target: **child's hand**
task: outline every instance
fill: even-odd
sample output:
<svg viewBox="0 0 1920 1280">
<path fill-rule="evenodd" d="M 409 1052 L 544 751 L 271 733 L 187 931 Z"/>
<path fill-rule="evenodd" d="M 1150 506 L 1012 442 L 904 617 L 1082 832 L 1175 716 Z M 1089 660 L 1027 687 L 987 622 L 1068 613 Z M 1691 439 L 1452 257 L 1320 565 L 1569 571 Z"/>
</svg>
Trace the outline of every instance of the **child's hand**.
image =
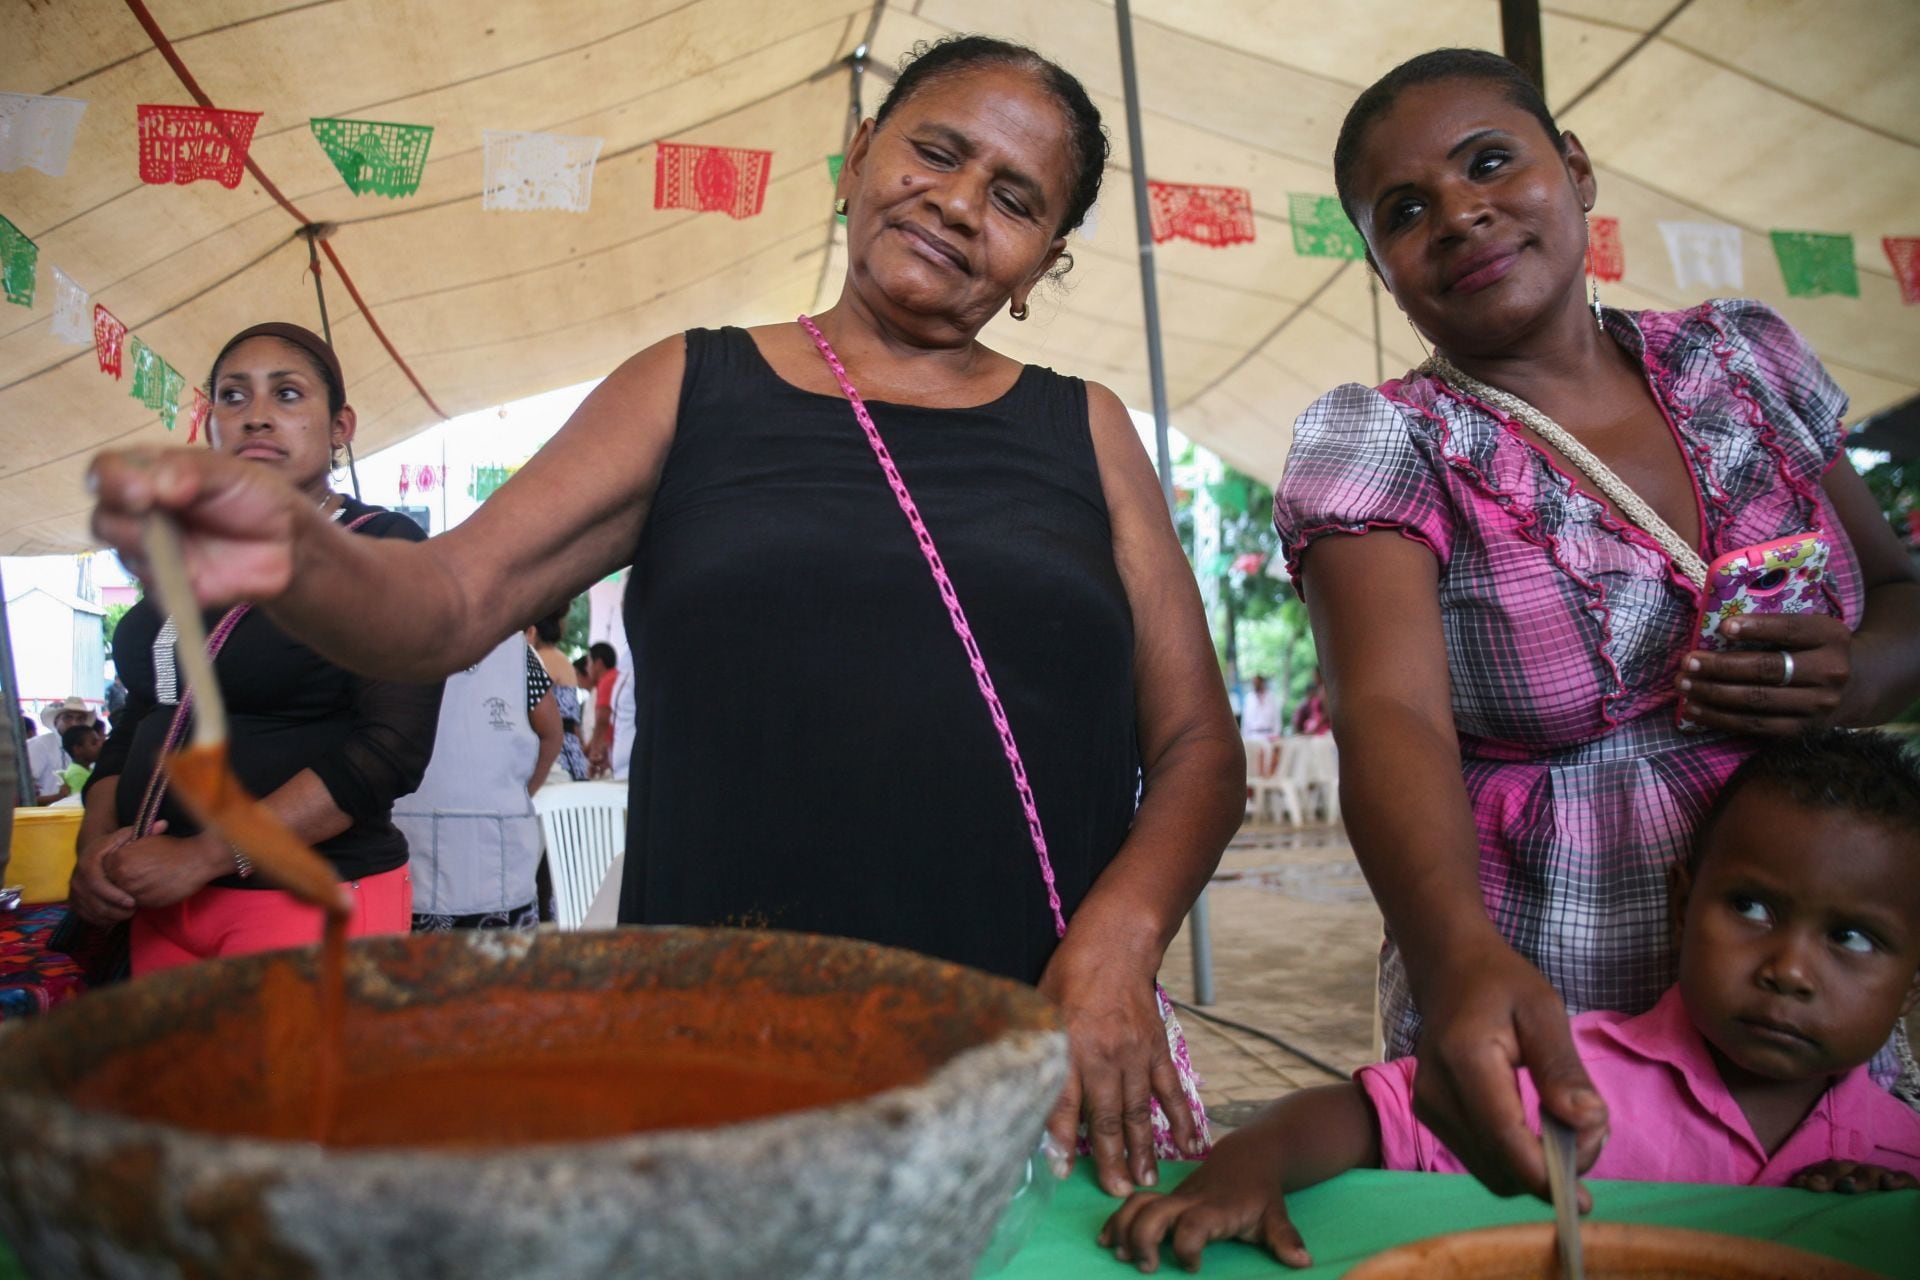
<svg viewBox="0 0 1920 1280">
<path fill-rule="evenodd" d="M 1861 1162 L 1835 1159 L 1821 1162 L 1804 1168 L 1794 1176 L 1789 1185 L 1818 1192 L 1837 1191 L 1843 1193 L 1920 1189 L 1920 1179 L 1911 1174 Z"/>
<path fill-rule="evenodd" d="M 1158 1270 L 1160 1244 L 1170 1236 L 1174 1258 L 1186 1271 L 1198 1270 L 1204 1245 L 1214 1240 L 1233 1239 L 1264 1245 L 1289 1267 L 1309 1267 L 1312 1261 L 1298 1231 L 1288 1217 L 1281 1192 L 1265 1156 L 1253 1143 L 1236 1146 L 1230 1138 L 1217 1147 L 1213 1155 L 1172 1193 L 1136 1192 L 1110 1217 L 1097 1238 L 1100 1245 L 1112 1249 L 1119 1260 L 1133 1262 L 1143 1274 Z"/>
</svg>

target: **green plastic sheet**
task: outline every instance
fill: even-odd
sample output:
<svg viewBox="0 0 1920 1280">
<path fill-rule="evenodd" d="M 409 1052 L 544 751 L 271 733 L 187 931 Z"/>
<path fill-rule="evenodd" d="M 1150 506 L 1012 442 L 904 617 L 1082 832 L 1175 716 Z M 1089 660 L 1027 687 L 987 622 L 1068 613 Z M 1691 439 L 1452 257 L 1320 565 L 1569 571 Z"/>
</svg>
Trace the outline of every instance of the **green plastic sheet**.
<svg viewBox="0 0 1920 1280">
<path fill-rule="evenodd" d="M 1372 1255 L 1423 1238 L 1473 1228 L 1553 1220 L 1550 1206 L 1530 1198 L 1499 1199 L 1468 1176 L 1358 1170 L 1288 1198 L 1289 1211 L 1316 1263 L 1299 1272 L 1285 1267 L 1262 1249 L 1231 1241 L 1208 1246 L 1199 1275 L 1215 1280 L 1292 1276 L 1302 1280 L 1332 1280 Z M 1890 1277 L 1912 1276 L 1920 1250 L 1920 1191 L 1853 1195 L 1775 1189 L 1593 1180 L 1594 1220 L 1672 1226 L 1768 1240 L 1837 1258 Z M 1119 1203 L 1098 1190 L 1083 1159 L 1063 1184 L 1029 1240 L 994 1280 L 1112 1280 L 1139 1273 L 1094 1244 L 1098 1230 Z M 1173 1188 L 1198 1166 L 1162 1163 L 1162 1186 Z M 1185 1275 L 1164 1250 L 1159 1275 Z"/>
</svg>

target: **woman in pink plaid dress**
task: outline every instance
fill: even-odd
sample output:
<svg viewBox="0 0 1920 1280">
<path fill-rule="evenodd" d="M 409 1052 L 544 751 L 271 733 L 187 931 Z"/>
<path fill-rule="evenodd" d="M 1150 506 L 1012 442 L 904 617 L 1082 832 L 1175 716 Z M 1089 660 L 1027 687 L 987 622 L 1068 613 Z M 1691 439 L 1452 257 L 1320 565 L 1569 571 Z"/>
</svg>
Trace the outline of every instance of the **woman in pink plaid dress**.
<svg viewBox="0 0 1920 1280">
<path fill-rule="evenodd" d="M 1526 1128 L 1512 1069 L 1529 1067 L 1547 1107 L 1578 1130 L 1585 1168 L 1605 1141 L 1607 1112 L 1570 1047 L 1568 1010 L 1644 1011 L 1675 978 L 1666 909 L 1666 880 L 1715 790 L 1761 736 L 1885 720 L 1920 694 L 1920 582 L 1842 448 L 1846 399 L 1801 337 L 1762 303 L 1718 300 L 1682 312 L 1623 312 L 1588 303 L 1585 215 L 1598 193 L 1593 167 L 1576 137 L 1559 131 L 1533 83 L 1504 58 L 1446 49 L 1400 66 L 1356 100 L 1335 148 L 1336 184 L 1381 280 L 1424 341 L 1468 378 L 1448 381 L 1428 366 L 1375 389 L 1349 384 L 1322 397 L 1298 421 L 1275 520 L 1312 613 L 1342 755 L 1346 821 L 1391 935 L 1382 958 L 1382 1010 L 1388 1055 L 1420 1054 L 1420 1114 L 1494 1190 L 1546 1192 L 1541 1148 Z M 1745 653 L 1693 650 L 1697 591 L 1665 548 L 1628 519 L 1557 450 L 1466 386 L 1471 379 L 1528 402 L 1601 459 L 1702 559 L 1816 527 L 1833 539 L 1824 614 L 1751 618 L 1736 623 Z M 1703 732 L 1679 731 L 1676 702 Z"/>
</svg>

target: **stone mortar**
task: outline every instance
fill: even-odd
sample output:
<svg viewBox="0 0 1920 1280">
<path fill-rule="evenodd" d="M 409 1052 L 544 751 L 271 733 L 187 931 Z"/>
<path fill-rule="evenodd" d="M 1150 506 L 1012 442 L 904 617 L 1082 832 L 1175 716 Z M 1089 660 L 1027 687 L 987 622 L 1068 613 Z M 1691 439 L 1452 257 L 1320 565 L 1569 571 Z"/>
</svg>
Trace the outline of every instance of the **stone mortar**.
<svg viewBox="0 0 1920 1280">
<path fill-rule="evenodd" d="M 348 1064 L 402 1039 L 377 1020 L 448 1016 L 450 1026 L 486 1029 L 485 1008 L 510 994 L 603 1009 L 603 1022 L 647 1043 L 740 1044 L 746 990 L 812 1008 L 811 1020 L 773 1020 L 756 1034 L 774 1050 L 832 1064 L 879 1090 L 850 1102 L 712 1128 L 653 1131 L 577 1143 L 470 1149 L 326 1148 L 310 1142 L 212 1134 L 74 1104 L 72 1094 L 119 1060 L 165 1060 L 194 1037 L 219 1037 L 231 1080 L 194 1079 L 193 1088 L 229 1091 L 206 1106 L 259 1089 L 291 1097 L 310 1077 L 311 1019 L 263 1014 L 262 992 L 310 991 L 314 952 L 284 952 L 188 967 L 92 994 L 0 1039 L 0 1227 L 34 1277 L 193 1280 L 665 1277 L 850 1280 L 908 1277 L 965 1280 L 987 1242 L 1066 1076 L 1066 1040 L 1054 1010 L 1030 988 L 904 952 L 840 939 L 735 930 L 627 929 L 597 933 L 420 935 L 357 942 L 349 950 Z M 161 1078 L 156 1095 L 185 1087 Z"/>
</svg>

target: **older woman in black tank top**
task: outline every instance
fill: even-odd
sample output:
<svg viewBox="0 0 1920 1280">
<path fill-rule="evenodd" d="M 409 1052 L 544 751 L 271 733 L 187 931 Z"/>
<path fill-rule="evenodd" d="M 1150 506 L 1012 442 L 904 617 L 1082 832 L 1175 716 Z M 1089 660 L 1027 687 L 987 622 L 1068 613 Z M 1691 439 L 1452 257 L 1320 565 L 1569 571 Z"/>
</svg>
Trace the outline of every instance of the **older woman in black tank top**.
<svg viewBox="0 0 1920 1280">
<path fill-rule="evenodd" d="M 1193 580 L 1127 411 L 1108 389 L 1019 364 L 981 345 L 976 334 L 1003 307 L 1020 320 L 1097 193 L 1107 145 L 1097 112 L 1073 77 L 1018 46 L 970 37 L 938 45 L 905 70 L 887 101 L 850 142 L 838 192 L 848 217 L 849 267 L 841 299 L 816 324 L 864 399 L 949 573 L 1024 759 L 1067 931 L 1056 941 L 1052 906 L 998 732 L 902 509 L 815 338 L 794 324 L 677 335 L 637 354 L 600 385 L 562 432 L 467 523 L 416 548 L 340 538 L 263 478 L 206 458 L 165 456 L 155 470 L 106 454 L 97 463 L 100 535 L 136 557 L 138 518 L 156 502 L 177 511 L 201 548 L 247 546 L 200 572 L 208 592 L 261 599 L 286 628 L 353 668 L 410 679 L 447 673 L 593 580 L 632 564 L 625 614 L 637 675 L 630 842 L 621 914 L 626 921 L 757 925 L 838 933 L 911 947 L 1034 982 L 1065 1011 L 1076 1069 L 1050 1127 L 1067 1146 L 1084 1120 L 1103 1185 L 1117 1194 L 1153 1176 L 1149 1100 L 1161 1101 L 1180 1149 L 1198 1151 L 1198 1125 L 1183 1102 L 1151 985 L 1163 954 L 1241 817 L 1242 757 Z"/>
</svg>

